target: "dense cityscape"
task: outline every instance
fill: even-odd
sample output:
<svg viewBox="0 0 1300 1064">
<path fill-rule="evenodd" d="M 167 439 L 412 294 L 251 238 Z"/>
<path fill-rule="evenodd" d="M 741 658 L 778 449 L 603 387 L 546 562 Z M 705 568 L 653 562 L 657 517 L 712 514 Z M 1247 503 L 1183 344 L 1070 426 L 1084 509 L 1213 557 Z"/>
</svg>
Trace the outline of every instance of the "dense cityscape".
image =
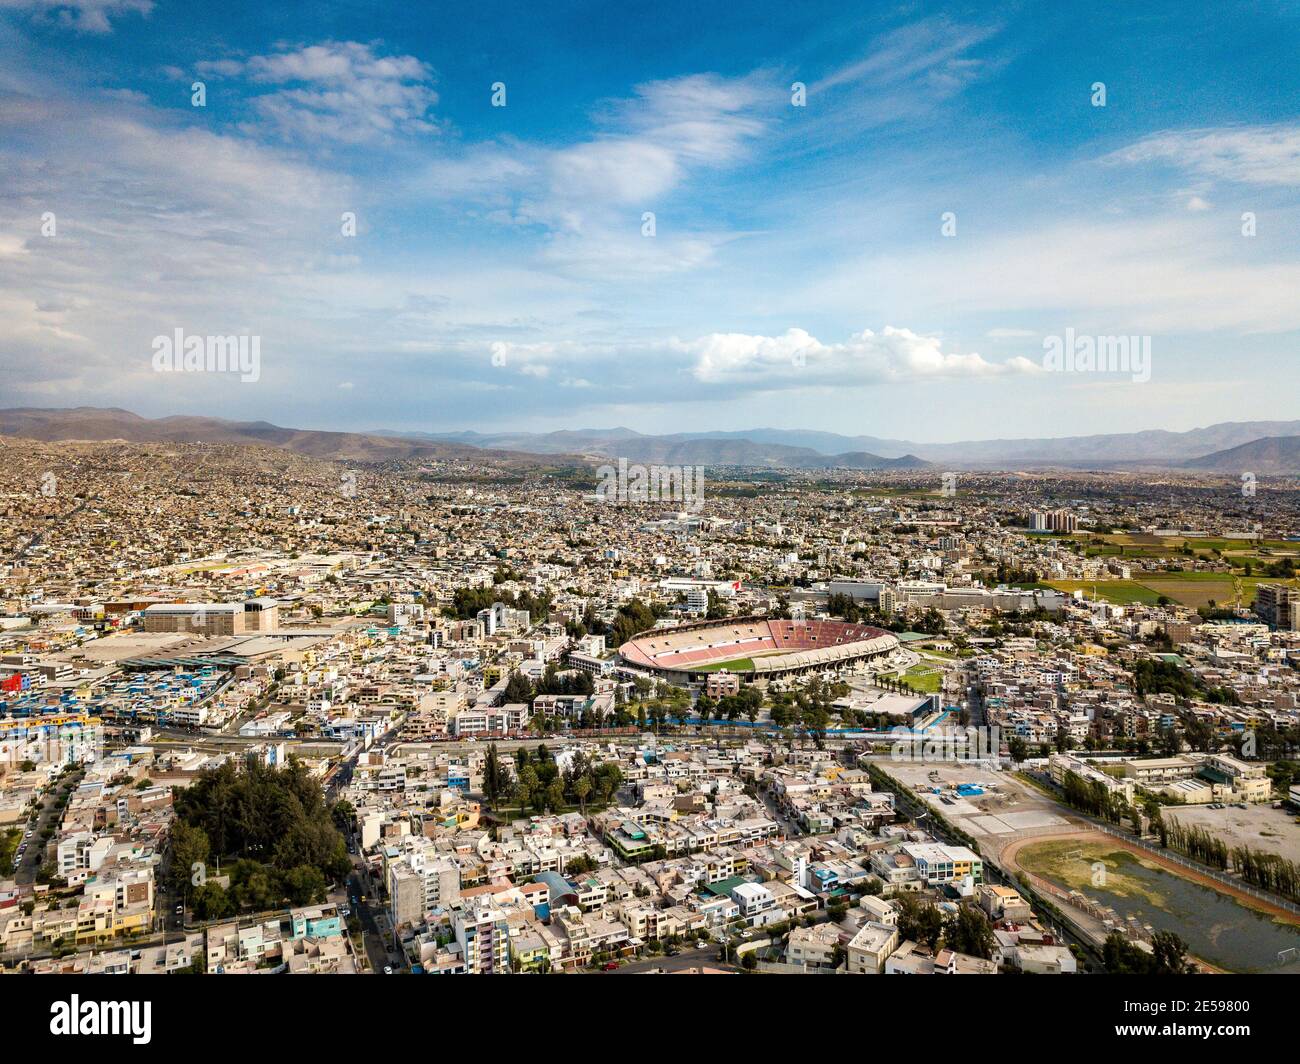
<svg viewBox="0 0 1300 1064">
<path fill-rule="evenodd" d="M 816 972 L 944 974 L 1295 970 L 1300 934 L 1300 589 L 1300 492 L 1293 480 L 1266 481 L 1248 498 L 1232 480 L 1183 476 L 820 471 L 815 475 L 712 471 L 698 512 L 601 496 L 594 466 L 459 459 L 368 465 L 314 460 L 271 448 L 38 442 L 4 438 L 0 645 L 0 822 L 4 823 L 0 956 L 10 971 L 255 973 Z M 1194 904 L 1224 907 L 1213 936 L 1168 898 L 1171 882 Z"/>
<path fill-rule="evenodd" d="M 1288 977 L 1300 975 L 1300 31 L 1297 0 L 1064 4 L 1033 0 L 432 3 L 130 0 L 0 0 L 0 1002 L 13 1055 L 111 1049 L 177 1055 L 249 1045 L 324 1057 L 491 1052 L 485 1032 L 561 1033 L 565 1051 L 661 1053 L 679 1016 L 697 1055 L 770 1056 L 778 1038 L 914 1055 L 931 1029 L 971 1052 L 1022 1055 L 1174 1039 L 1167 1049 L 1295 1045 Z M 690 1011 L 663 975 L 718 976 Z M 982 976 L 921 991 L 899 975 Z"/>
</svg>

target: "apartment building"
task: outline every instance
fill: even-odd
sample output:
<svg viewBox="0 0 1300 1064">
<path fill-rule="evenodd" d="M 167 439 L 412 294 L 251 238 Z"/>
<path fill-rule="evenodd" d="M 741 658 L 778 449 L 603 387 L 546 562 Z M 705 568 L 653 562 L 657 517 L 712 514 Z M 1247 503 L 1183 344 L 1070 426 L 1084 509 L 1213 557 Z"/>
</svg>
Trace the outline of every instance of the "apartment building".
<svg viewBox="0 0 1300 1064">
<path fill-rule="evenodd" d="M 504 974 L 510 971 L 509 925 L 503 912 L 489 903 L 481 902 L 472 906 L 456 909 L 452 915 L 452 925 L 467 974 Z"/>
<path fill-rule="evenodd" d="M 1262 584 L 1257 587 L 1253 611 L 1273 628 L 1295 630 L 1296 613 L 1293 607 L 1300 603 L 1300 592 L 1283 584 Z"/>
<path fill-rule="evenodd" d="M 460 866 L 449 856 L 438 854 L 419 845 L 426 840 L 416 840 L 417 848 L 387 863 L 387 880 L 390 897 L 390 914 L 394 925 L 417 926 L 425 921 L 427 915 L 437 909 L 453 906 L 460 899 L 461 881 Z"/>
</svg>

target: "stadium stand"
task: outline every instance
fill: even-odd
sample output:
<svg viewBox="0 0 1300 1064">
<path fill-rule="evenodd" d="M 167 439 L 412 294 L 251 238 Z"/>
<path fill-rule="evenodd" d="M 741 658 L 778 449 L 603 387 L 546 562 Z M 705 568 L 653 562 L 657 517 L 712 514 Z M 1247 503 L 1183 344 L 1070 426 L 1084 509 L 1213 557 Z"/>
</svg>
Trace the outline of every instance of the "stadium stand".
<svg viewBox="0 0 1300 1064">
<path fill-rule="evenodd" d="M 646 632 L 620 646 L 621 659 L 628 665 L 655 672 L 684 673 L 733 660 L 753 659 L 753 669 L 734 670 L 767 676 L 879 656 L 893 651 L 900 644 L 895 636 L 875 627 L 831 621 L 799 621 L 741 618 Z"/>
</svg>

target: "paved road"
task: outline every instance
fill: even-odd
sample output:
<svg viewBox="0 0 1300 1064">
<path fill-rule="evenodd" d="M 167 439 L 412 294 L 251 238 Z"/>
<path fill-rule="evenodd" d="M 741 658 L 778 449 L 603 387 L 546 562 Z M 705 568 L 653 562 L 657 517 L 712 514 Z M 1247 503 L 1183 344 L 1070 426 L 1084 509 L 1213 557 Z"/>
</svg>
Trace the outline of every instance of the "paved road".
<svg viewBox="0 0 1300 1064">
<path fill-rule="evenodd" d="M 361 922 L 365 949 L 372 973 L 382 974 L 386 965 L 397 972 L 401 965 L 401 958 L 389 952 L 386 943 L 386 936 L 377 919 L 377 914 L 382 912 L 382 908 L 376 905 L 371 889 L 364 874 L 355 870 L 347 879 L 349 898 L 348 904 L 352 907 L 352 912 Z M 367 901 L 360 901 L 364 895 Z M 384 927 L 388 926 L 385 918 Z"/>
<path fill-rule="evenodd" d="M 56 825 L 59 817 L 58 800 L 61 795 L 70 793 L 83 777 L 84 771 L 79 767 L 43 795 L 44 807 L 39 814 L 35 826 L 29 829 L 25 821 L 23 825 L 24 836 L 28 830 L 32 830 L 32 836 L 23 840 L 27 846 L 23 859 L 14 874 L 15 881 L 21 886 L 33 883 L 46 853 L 47 845 L 39 838 L 44 827 Z"/>
</svg>

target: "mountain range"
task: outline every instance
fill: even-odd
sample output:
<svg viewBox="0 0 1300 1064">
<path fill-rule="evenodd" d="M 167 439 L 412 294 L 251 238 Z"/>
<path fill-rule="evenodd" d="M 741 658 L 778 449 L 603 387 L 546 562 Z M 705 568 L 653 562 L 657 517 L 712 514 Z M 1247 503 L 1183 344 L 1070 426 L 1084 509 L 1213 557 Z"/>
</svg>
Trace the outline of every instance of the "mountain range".
<svg viewBox="0 0 1300 1064">
<path fill-rule="evenodd" d="M 0 435 L 28 438 L 51 442 L 72 440 L 87 441 L 123 440 L 131 442 L 256 444 L 282 448 L 300 454 L 328 460 L 341 459 L 372 462 L 418 458 L 483 458 L 484 448 L 450 442 L 338 432 L 284 428 L 264 421 L 239 422 L 201 416 L 173 416 L 150 420 L 120 408 L 77 407 L 64 409 L 16 408 L 0 410 Z M 510 455 L 493 450 L 492 454 L 535 461 L 535 455 Z"/>
<path fill-rule="evenodd" d="M 1290 421 L 1226 422 L 1182 432 L 1159 430 L 1053 438 L 1001 439 L 947 443 L 927 443 L 870 436 L 849 436 L 824 431 L 763 428 L 749 430 L 647 435 L 622 427 L 605 430 L 569 430 L 547 433 L 403 433 L 410 437 L 542 454 L 574 452 L 669 463 L 729 464 L 797 468 L 842 467 L 870 469 L 943 467 L 955 469 L 998 468 L 1156 469 L 1183 468 L 1231 471 L 1249 469 L 1258 473 L 1300 473 L 1300 461 L 1284 443 L 1256 454 L 1257 466 L 1234 465 L 1252 455 L 1251 451 L 1234 452 L 1263 440 L 1285 441 L 1300 438 L 1300 420 Z"/>
<path fill-rule="evenodd" d="M 1159 430 L 1040 439 L 999 439 L 937 444 L 808 430 L 762 429 L 648 435 L 626 428 L 500 433 L 457 432 L 429 433 L 383 430 L 361 433 L 284 428 L 264 421 L 242 422 L 209 417 L 177 416 L 149 419 L 118 408 L 79 407 L 66 409 L 20 408 L 0 410 L 0 434 L 48 441 L 121 439 L 133 442 L 199 442 L 246 443 L 279 447 L 312 457 L 370 462 L 407 459 L 492 457 L 516 462 L 537 461 L 540 456 L 595 462 L 622 457 L 630 462 L 779 469 L 851 468 L 856 469 L 1186 469 L 1229 473 L 1247 471 L 1265 475 L 1300 473 L 1300 421 L 1226 422 L 1182 432 Z"/>
</svg>

